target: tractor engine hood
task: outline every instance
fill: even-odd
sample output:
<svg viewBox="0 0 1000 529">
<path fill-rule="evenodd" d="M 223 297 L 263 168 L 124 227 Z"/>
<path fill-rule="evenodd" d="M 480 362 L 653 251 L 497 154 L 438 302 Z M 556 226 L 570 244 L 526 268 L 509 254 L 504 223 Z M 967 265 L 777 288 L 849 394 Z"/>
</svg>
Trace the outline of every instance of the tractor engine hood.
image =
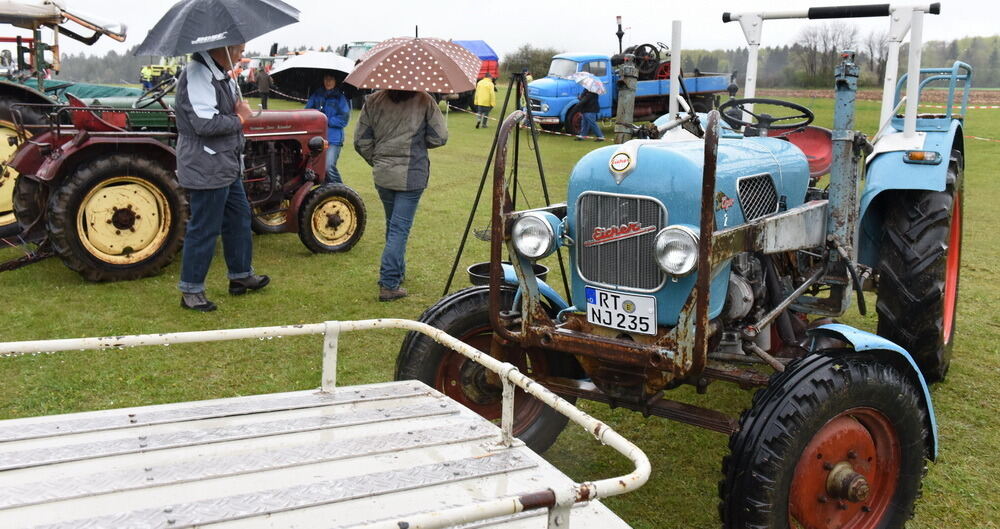
<svg viewBox="0 0 1000 529">
<path fill-rule="evenodd" d="M 260 136 L 264 135 L 277 137 L 282 136 L 304 136 L 305 141 L 314 136 L 320 136 L 325 139 L 327 134 L 327 119 L 324 113 L 317 110 L 296 110 L 292 111 L 266 111 L 257 116 L 253 116 L 244 124 L 244 133 L 249 136 Z"/>
<path fill-rule="evenodd" d="M 571 80 L 552 76 L 532 81 L 528 86 L 528 95 L 531 97 L 574 97 L 578 95 L 582 89 L 579 84 Z"/>
</svg>

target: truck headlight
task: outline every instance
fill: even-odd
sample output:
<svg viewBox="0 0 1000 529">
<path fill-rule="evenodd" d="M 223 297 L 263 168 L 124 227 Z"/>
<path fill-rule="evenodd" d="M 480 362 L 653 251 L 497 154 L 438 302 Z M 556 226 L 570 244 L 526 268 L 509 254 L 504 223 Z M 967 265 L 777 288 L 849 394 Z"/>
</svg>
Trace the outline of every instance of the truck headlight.
<svg viewBox="0 0 1000 529">
<path fill-rule="evenodd" d="M 545 113 L 549 112 L 550 108 L 550 106 L 546 103 L 542 103 L 540 107 L 540 111 L 544 113 Z"/>
<path fill-rule="evenodd" d="M 549 256 L 557 247 L 556 229 L 561 224 L 557 216 L 545 212 L 529 212 L 516 219 L 511 229 L 511 237 L 515 250 L 524 257 L 534 260 Z"/>
<path fill-rule="evenodd" d="M 699 237 L 695 231 L 685 226 L 677 225 L 664 228 L 656 236 L 654 242 L 654 253 L 657 263 L 664 272 L 673 276 L 684 276 L 692 272 L 697 265 L 699 246 Z"/>
</svg>

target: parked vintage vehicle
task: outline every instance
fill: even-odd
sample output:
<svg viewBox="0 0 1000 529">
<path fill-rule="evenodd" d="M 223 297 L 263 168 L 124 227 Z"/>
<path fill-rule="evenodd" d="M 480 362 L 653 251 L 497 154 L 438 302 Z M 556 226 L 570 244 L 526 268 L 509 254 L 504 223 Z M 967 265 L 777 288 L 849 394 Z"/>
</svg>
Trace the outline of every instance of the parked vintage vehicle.
<svg viewBox="0 0 1000 529">
<path fill-rule="evenodd" d="M 964 152 L 963 125 L 973 68 L 959 61 L 949 68 L 919 69 L 924 14 L 938 14 L 940 5 L 879 5 L 723 15 L 724 22 L 739 21 L 751 46 L 748 79 L 752 79 L 764 19 L 891 16 L 885 103 L 878 133 L 870 139 L 854 128 L 854 106 L 859 68 L 848 50 L 836 69 L 833 131 L 811 126 L 813 111 L 792 102 L 752 98 L 731 100 L 707 115 L 677 114 L 658 120 L 660 140 L 634 140 L 585 154 L 570 173 L 566 204 L 514 212 L 506 181 L 506 136 L 527 116 L 519 110 L 505 120 L 499 133 L 494 176 L 489 286 L 453 292 L 428 309 L 420 319 L 517 366 L 541 384 L 568 399 L 590 399 L 715 430 L 731 437 L 719 489 L 724 528 L 900 528 L 912 514 L 927 460 L 937 457 L 937 427 L 928 384 L 945 378 L 954 344 L 961 247 Z M 491 419 L 500 417 L 500 387 L 495 378 L 438 343 L 412 333 L 403 342 L 395 367 L 397 379 L 420 379 Z M 666 391 L 687 384 L 702 393 L 719 381 L 759 389 L 740 417 L 666 398 Z M 515 401 L 515 434 L 539 451 L 552 444 L 566 422 L 525 395 Z M 535 275 L 535 263 L 561 248 L 568 249 L 570 285 L 565 299 Z M 860 312 L 866 311 L 862 290 L 877 290 L 878 335 L 832 321 L 850 308 L 855 291 Z M 918 114 L 920 90 L 943 81 L 949 89 L 945 112 Z M 910 31 L 909 73 L 896 81 L 898 49 Z M 829 185 L 821 189 L 817 180 L 829 172 Z"/>
<path fill-rule="evenodd" d="M 13 105 L 20 146 L 9 165 L 21 174 L 15 186 L 13 205 L 24 239 L 50 243 L 53 251 L 71 268 L 90 281 L 125 280 L 153 275 L 173 259 L 180 248 L 188 214 L 186 197 L 175 178 L 176 131 L 166 95 L 176 81 L 171 78 L 138 98 L 104 98 L 86 102 L 71 96 L 69 105 Z M 319 111 L 262 111 L 245 122 L 244 185 L 254 214 L 253 227 L 259 233 L 297 232 L 304 245 L 315 253 L 348 251 L 362 236 L 366 220 L 365 206 L 359 195 L 346 185 L 324 185 L 326 117 Z M 28 125 L 19 117 L 27 113 L 48 117 L 45 125 Z"/>
</svg>

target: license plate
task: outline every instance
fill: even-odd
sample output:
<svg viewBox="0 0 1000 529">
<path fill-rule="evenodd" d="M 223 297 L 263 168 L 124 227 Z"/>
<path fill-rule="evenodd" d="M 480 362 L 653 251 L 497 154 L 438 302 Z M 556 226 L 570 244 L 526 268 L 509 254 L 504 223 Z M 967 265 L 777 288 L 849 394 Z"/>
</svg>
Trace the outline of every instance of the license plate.
<svg viewBox="0 0 1000 529">
<path fill-rule="evenodd" d="M 636 295 L 604 290 L 587 286 L 585 290 L 587 302 L 587 318 L 588 322 L 625 331 L 646 334 L 656 334 L 656 299 L 652 296 Z"/>
</svg>

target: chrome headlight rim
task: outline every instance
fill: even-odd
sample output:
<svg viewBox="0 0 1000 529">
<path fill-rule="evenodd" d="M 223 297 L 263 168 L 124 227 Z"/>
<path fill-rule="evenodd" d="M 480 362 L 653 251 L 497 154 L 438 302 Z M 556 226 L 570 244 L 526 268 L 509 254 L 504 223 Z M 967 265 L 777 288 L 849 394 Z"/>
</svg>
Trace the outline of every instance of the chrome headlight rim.
<svg viewBox="0 0 1000 529">
<path fill-rule="evenodd" d="M 541 259 L 551 254 L 556 248 L 557 243 L 555 230 L 548 217 L 553 215 L 541 212 L 529 212 L 518 217 L 511 226 L 511 241 L 516 252 L 521 256 L 531 260 Z M 523 237 L 531 224 L 530 228 L 540 228 L 543 233 L 539 241 L 544 241 L 544 244 L 536 245 L 534 250 L 523 245 L 527 240 Z"/>
<path fill-rule="evenodd" d="M 697 269 L 699 248 L 699 233 L 689 226 L 683 225 L 670 225 L 659 231 L 654 239 L 654 256 L 657 264 L 664 273 L 673 277 L 684 277 L 689 275 Z M 672 268 L 664 264 L 664 255 L 667 250 L 667 238 L 680 233 L 681 237 L 674 240 L 683 243 L 687 243 L 690 250 L 679 267 Z"/>
</svg>

